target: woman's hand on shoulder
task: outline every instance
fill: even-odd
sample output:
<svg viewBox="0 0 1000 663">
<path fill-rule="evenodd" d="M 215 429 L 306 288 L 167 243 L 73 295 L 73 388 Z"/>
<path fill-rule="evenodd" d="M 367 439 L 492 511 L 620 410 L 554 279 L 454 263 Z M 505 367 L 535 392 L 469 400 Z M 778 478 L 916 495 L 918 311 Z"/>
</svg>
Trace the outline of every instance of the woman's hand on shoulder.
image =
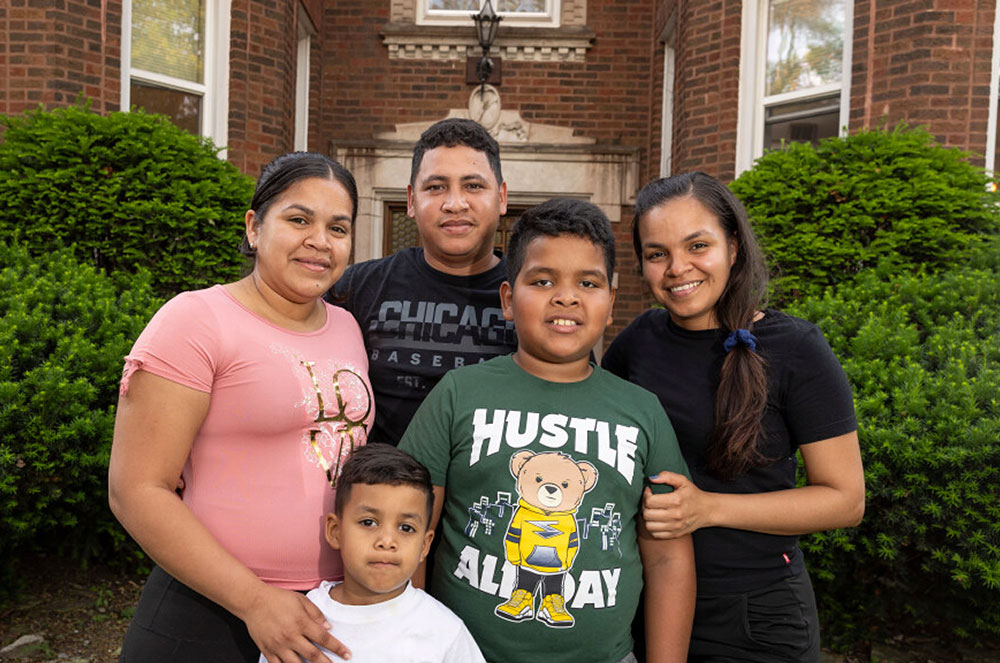
<svg viewBox="0 0 1000 663">
<path fill-rule="evenodd" d="M 304 660 L 314 663 L 331 663 L 329 658 L 316 646 L 322 646 L 346 660 L 350 659 L 350 650 L 328 632 L 329 625 L 320 610 L 308 599 L 298 592 L 262 585 L 245 614 L 241 615 L 253 640 L 269 663 L 300 663 Z"/>
<path fill-rule="evenodd" d="M 672 486 L 674 491 L 666 493 L 653 493 L 649 486 L 644 489 L 642 513 L 646 529 L 653 538 L 666 539 L 681 537 L 703 527 L 711 525 L 712 494 L 701 490 L 689 479 L 683 475 L 667 471 L 663 471 L 649 479 L 651 483 Z"/>
</svg>

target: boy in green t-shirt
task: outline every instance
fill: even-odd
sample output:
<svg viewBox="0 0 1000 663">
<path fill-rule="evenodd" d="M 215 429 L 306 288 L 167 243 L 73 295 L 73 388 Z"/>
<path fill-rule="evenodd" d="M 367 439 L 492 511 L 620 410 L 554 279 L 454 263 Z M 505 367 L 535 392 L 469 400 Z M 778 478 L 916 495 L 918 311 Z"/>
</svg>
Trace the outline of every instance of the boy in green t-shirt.
<svg viewBox="0 0 1000 663">
<path fill-rule="evenodd" d="M 690 537 L 657 541 L 645 534 L 639 516 L 645 478 L 666 469 L 688 474 L 672 428 L 656 396 L 601 369 L 590 361 L 591 351 L 611 319 L 615 243 L 609 221 L 596 206 L 579 200 L 555 198 L 524 213 L 510 235 L 507 278 L 500 291 L 505 318 L 514 322 L 519 342 L 516 353 L 449 372 L 425 399 L 399 444 L 429 468 L 435 489 L 435 521 L 442 520 L 442 541 L 436 553 L 431 593 L 463 618 L 490 663 L 612 663 L 634 661 L 630 629 L 645 575 L 646 662 L 678 663 L 686 659 L 695 595 L 694 560 Z"/>
</svg>

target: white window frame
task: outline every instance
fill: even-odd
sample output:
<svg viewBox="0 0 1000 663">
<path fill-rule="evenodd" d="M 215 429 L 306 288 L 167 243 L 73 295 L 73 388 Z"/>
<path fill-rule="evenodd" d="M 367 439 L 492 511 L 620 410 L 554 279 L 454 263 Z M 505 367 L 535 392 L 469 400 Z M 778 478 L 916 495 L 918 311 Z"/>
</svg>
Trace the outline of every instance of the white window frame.
<svg viewBox="0 0 1000 663">
<path fill-rule="evenodd" d="M 844 33 L 842 60 L 842 82 L 813 87 L 804 90 L 773 95 L 765 95 L 766 86 L 768 19 L 769 0 L 744 0 L 741 29 L 741 49 L 738 103 L 738 117 L 735 171 L 737 175 L 752 167 L 754 161 L 763 154 L 766 108 L 794 101 L 805 101 L 831 95 L 839 92 L 839 135 L 846 135 L 849 123 L 851 70 L 853 43 L 853 0 L 845 0 Z"/>
<path fill-rule="evenodd" d="M 991 75 L 989 93 L 989 104 L 986 143 L 984 152 L 985 169 L 992 178 L 997 172 L 997 159 L 996 148 L 998 128 L 998 103 L 1000 103 L 1000 11 L 996 11 L 994 18 L 991 66 Z"/>
<path fill-rule="evenodd" d="M 211 139 L 216 145 L 224 148 L 228 141 L 228 128 L 231 10 L 231 0 L 209 0 L 206 4 L 205 33 L 206 39 L 204 59 L 204 82 L 200 84 L 131 67 L 132 0 L 123 0 L 122 15 L 121 82 L 121 109 L 127 113 L 131 106 L 131 82 L 135 80 L 199 95 L 202 99 L 200 126 L 200 135 Z M 226 158 L 226 149 L 219 153 L 220 158 Z"/>
<path fill-rule="evenodd" d="M 675 67 L 676 57 L 674 43 L 675 21 L 673 15 L 669 20 L 660 41 L 664 44 L 664 68 L 662 85 L 663 85 L 661 105 L 661 130 L 659 176 L 668 178 L 672 173 L 672 138 L 673 128 Z"/>
<path fill-rule="evenodd" d="M 501 12 L 497 8 L 498 1 L 492 0 L 494 8 L 503 18 L 503 26 L 531 27 L 560 27 L 560 20 L 561 0 L 546 0 L 548 8 L 546 12 Z M 432 10 L 428 9 L 429 0 L 416 0 L 416 25 L 474 25 L 471 17 L 472 11 Z M 486 0 L 479 0 L 480 9 Z"/>
<path fill-rule="evenodd" d="M 308 151 L 309 101 L 310 61 L 312 38 L 317 32 L 304 7 L 299 3 L 297 11 L 297 26 L 298 34 L 296 62 L 295 104 L 294 137 L 294 150 L 299 151 Z"/>
</svg>

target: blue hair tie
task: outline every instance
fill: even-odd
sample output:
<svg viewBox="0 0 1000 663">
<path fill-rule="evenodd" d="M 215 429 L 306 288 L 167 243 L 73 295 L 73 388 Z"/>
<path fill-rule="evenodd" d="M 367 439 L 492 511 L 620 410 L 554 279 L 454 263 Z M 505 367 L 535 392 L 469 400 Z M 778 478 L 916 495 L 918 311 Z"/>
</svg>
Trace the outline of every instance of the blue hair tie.
<svg viewBox="0 0 1000 663">
<path fill-rule="evenodd" d="M 741 343 L 746 346 L 752 351 L 756 351 L 757 339 L 748 329 L 737 329 L 732 331 L 724 341 L 723 346 L 726 353 L 730 352 L 736 345 Z"/>
</svg>

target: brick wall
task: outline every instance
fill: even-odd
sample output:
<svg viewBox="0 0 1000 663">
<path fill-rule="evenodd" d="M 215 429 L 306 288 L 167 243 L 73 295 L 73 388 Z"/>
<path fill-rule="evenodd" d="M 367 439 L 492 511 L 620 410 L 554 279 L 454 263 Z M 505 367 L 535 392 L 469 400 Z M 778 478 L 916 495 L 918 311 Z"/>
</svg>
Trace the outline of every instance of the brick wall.
<svg viewBox="0 0 1000 663">
<path fill-rule="evenodd" d="M 673 173 L 701 170 L 727 181 L 735 177 L 736 132 L 738 117 L 739 67 L 741 23 L 741 3 L 737 0 L 693 0 L 679 4 L 676 27 L 675 128 L 673 156 Z"/>
<path fill-rule="evenodd" d="M 939 142 L 982 155 L 985 150 L 995 2 L 988 0 L 859 0 L 855 4 L 854 41 L 850 123 L 852 129 L 878 125 L 887 120 L 890 127 L 903 119 L 911 125 L 926 125 Z M 974 159 L 982 165 L 982 157 Z"/>
<path fill-rule="evenodd" d="M 295 3 L 289 2 L 276 3 L 265 0 L 234 0 L 232 6 L 232 32 L 230 59 L 229 124 L 229 160 L 242 170 L 254 177 L 258 176 L 263 165 L 278 155 L 292 149 L 294 142 L 295 67 L 297 43 L 297 29 Z"/>
<path fill-rule="evenodd" d="M 121 2 L 116 0 L 98 3 L 81 0 L 8 0 L 0 4 L 0 114 L 17 114 L 40 107 L 53 108 L 72 104 L 81 93 L 92 99 L 92 108 L 99 112 L 117 110 L 120 103 L 120 68 Z"/>
</svg>

